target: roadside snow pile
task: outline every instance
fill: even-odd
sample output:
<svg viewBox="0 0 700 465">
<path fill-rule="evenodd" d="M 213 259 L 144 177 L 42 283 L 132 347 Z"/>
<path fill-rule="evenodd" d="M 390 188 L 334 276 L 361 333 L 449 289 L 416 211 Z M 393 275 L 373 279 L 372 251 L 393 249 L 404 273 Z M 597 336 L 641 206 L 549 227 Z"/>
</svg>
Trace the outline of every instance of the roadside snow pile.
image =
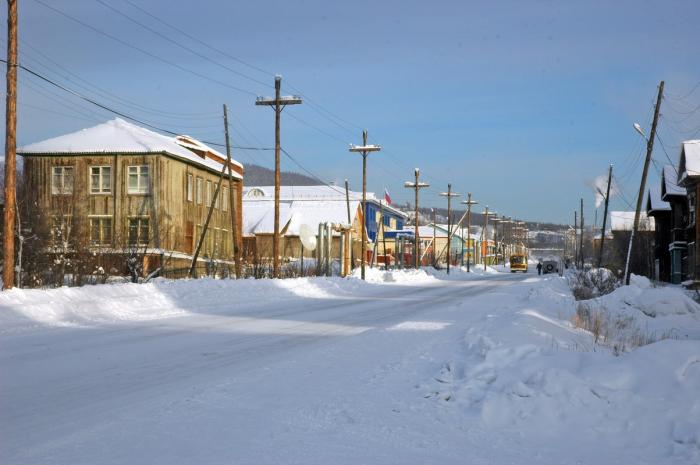
<svg viewBox="0 0 700 465">
<path fill-rule="evenodd" d="M 666 339 L 617 356 L 605 348 L 592 343 L 591 334 L 574 326 L 571 321 L 577 306 L 564 279 L 552 277 L 540 280 L 530 279 L 519 285 L 520 291 L 498 295 L 498 304 L 486 319 L 467 330 L 461 348 L 435 372 L 433 379 L 420 386 L 424 397 L 440 403 L 445 409 L 446 421 L 456 421 L 464 429 L 482 428 L 516 440 L 512 448 L 517 449 L 524 445 L 539 452 L 528 463 L 698 463 L 700 456 L 700 342 L 700 320 L 685 315 L 686 333 L 695 336 L 688 340 Z M 633 290 L 617 292 L 601 298 L 610 303 L 624 301 L 623 296 L 647 299 L 647 308 L 652 308 L 651 301 L 666 302 L 659 295 L 683 294 L 679 289 L 644 288 L 634 285 Z M 478 298 L 469 302 L 471 309 L 479 305 Z M 620 460 L 619 451 L 624 451 L 625 460 Z M 685 309 L 687 302 L 679 298 Z M 485 296 L 483 306 L 489 305 Z"/>
<path fill-rule="evenodd" d="M 355 279 L 329 278 L 301 278 L 278 280 L 263 279 L 233 280 L 200 279 L 196 280 L 174 280 L 158 279 L 146 284 L 133 284 L 129 283 L 50 289 L 15 289 L 0 293 L 0 332 L 20 331 L 44 326 L 67 327 L 77 327 L 135 321 L 153 320 L 203 312 L 214 314 L 225 312 L 229 306 L 245 307 L 253 309 L 277 301 L 286 302 L 290 299 L 340 299 L 353 296 L 359 291 L 370 296 L 378 283 L 404 284 L 411 282 L 425 282 L 434 279 L 423 273 L 413 270 L 392 274 L 392 279 L 370 279 L 369 283 Z M 374 277 L 376 269 L 368 273 Z"/>
<path fill-rule="evenodd" d="M 681 287 L 671 285 L 654 287 L 647 278 L 633 275 L 629 286 L 622 286 L 603 296 L 581 302 L 577 312 L 586 312 L 590 315 L 598 314 L 615 328 L 621 335 L 629 337 L 631 333 L 636 332 L 646 340 L 641 342 L 666 338 L 687 339 L 700 339 L 700 305 L 691 299 Z"/>
<path fill-rule="evenodd" d="M 371 283 L 387 283 L 407 285 L 414 284 L 424 284 L 434 282 L 435 278 L 424 269 L 419 269 L 383 270 L 379 268 L 374 268 L 366 267 L 365 272 L 365 281 Z M 357 267 L 350 276 L 357 279 L 361 279 L 361 270 Z"/>
</svg>

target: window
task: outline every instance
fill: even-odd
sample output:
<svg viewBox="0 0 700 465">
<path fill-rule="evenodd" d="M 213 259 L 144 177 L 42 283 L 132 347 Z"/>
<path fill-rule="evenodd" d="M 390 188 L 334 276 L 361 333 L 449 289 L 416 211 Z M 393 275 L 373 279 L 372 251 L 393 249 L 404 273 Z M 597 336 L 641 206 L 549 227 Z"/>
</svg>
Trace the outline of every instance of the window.
<svg viewBox="0 0 700 465">
<path fill-rule="evenodd" d="M 209 207 L 211 203 L 212 189 L 211 190 L 212 185 L 211 181 L 207 180 L 206 182 L 205 201 L 205 206 Z"/>
<path fill-rule="evenodd" d="M 149 218 L 145 217 L 137 217 L 135 218 L 129 218 L 128 225 L 128 235 L 129 245 L 147 245 L 149 242 Z"/>
<path fill-rule="evenodd" d="M 221 210 L 225 212 L 228 211 L 229 195 L 229 188 L 224 186 L 222 190 L 221 209 Z"/>
<path fill-rule="evenodd" d="M 90 166 L 90 194 L 107 194 L 111 193 L 111 166 Z"/>
<path fill-rule="evenodd" d="M 147 194 L 149 191 L 149 166 L 147 165 L 128 166 L 128 194 Z"/>
<path fill-rule="evenodd" d="M 186 179 L 186 200 L 190 202 L 194 201 L 193 200 L 193 175 L 191 174 L 187 174 Z"/>
<path fill-rule="evenodd" d="M 217 196 L 216 194 L 216 198 L 214 202 L 215 204 L 215 208 L 219 209 L 220 207 L 221 200 L 222 194 L 222 190 L 223 189 L 219 188 L 219 193 Z M 215 190 L 216 192 L 216 189 Z"/>
<path fill-rule="evenodd" d="M 72 166 L 58 166 L 52 168 L 51 190 L 53 195 L 64 195 L 73 193 L 73 181 L 74 179 Z"/>
<path fill-rule="evenodd" d="M 90 241 L 92 245 L 110 245 L 112 241 L 112 217 L 90 217 Z"/>
<path fill-rule="evenodd" d="M 196 203 L 199 205 L 203 204 L 202 203 L 203 187 L 203 181 L 199 176 L 196 180 Z"/>
</svg>

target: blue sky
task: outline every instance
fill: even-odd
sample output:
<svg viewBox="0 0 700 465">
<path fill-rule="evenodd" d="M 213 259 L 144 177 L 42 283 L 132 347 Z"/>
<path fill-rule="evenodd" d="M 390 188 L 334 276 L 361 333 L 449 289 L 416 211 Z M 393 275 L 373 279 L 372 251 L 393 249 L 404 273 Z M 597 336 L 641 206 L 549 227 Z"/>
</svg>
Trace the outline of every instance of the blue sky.
<svg viewBox="0 0 700 465">
<path fill-rule="evenodd" d="M 303 93 L 306 103 L 284 110 L 281 144 L 306 168 L 325 180 L 340 183 L 347 177 L 355 190 L 361 187 L 361 159 L 347 151 L 347 143 L 361 143 L 361 128 L 368 128 L 371 140 L 386 149 L 370 158 L 368 188 L 380 193 L 386 185 L 396 203 L 413 199 L 403 184 L 418 166 L 431 188 L 423 191 L 422 202 L 427 207 L 446 203 L 438 194 L 451 182 L 455 191 L 468 192 L 500 213 L 536 221 L 570 222 L 581 196 L 587 205 L 586 216 L 593 219 L 593 192 L 587 184 L 613 163 L 625 196 L 614 199 L 613 209 L 629 209 L 626 203 L 634 203 L 641 170 L 643 142 L 631 127 L 636 121 L 648 130 L 658 81 L 665 79 L 668 96 L 662 107 L 660 134 L 670 158 L 676 163 L 682 138 L 700 138 L 700 89 L 687 96 L 700 79 L 697 23 L 699 2 L 460 2 L 354 1 L 182 2 L 151 0 L 104 0 L 108 5 L 199 53 L 190 53 L 93 0 L 41 0 L 52 7 L 142 50 L 135 50 L 71 20 L 33 0 L 20 3 L 20 56 L 24 65 L 115 108 L 160 127 L 214 141 L 222 141 L 221 104 L 229 104 L 235 145 L 271 147 L 274 140 L 273 112 L 254 105 L 254 95 L 272 95 L 273 74 L 282 74 L 285 93 Z M 24 73 L 20 73 L 18 143 L 23 144 L 86 127 L 113 117 Z M 242 161 L 272 166 L 272 152 L 238 151 L 234 155 Z M 137 9 L 135 5 L 224 52 L 226 57 L 179 33 Z M 658 143 L 654 155 L 659 165 L 669 162 Z M 652 166 L 649 182 L 656 187 L 659 177 Z M 301 170 L 283 157 L 283 169 Z M 155 60 L 152 54 L 177 65 Z"/>
</svg>

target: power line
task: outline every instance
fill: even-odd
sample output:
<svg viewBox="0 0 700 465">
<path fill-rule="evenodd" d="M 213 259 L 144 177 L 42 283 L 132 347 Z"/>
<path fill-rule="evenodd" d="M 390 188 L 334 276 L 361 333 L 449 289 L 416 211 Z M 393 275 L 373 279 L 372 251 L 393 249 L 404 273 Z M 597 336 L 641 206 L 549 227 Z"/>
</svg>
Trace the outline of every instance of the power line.
<svg viewBox="0 0 700 465">
<path fill-rule="evenodd" d="M 163 39 L 193 54 L 230 72 L 239 76 L 266 87 L 266 88 L 270 87 L 269 84 L 240 72 L 201 53 L 165 35 L 116 8 L 106 3 L 102 0 L 94 0 L 98 3 L 121 16 Z"/>
<path fill-rule="evenodd" d="M 75 96 L 104 110 L 159 131 L 175 136 L 181 135 L 181 133 L 176 132 L 159 127 L 109 107 L 62 85 L 18 63 L 16 66 L 26 72 L 58 88 Z M 266 151 L 275 149 L 260 147 L 246 147 L 232 146 L 232 148 L 250 150 L 257 150 Z M 224 144 L 210 141 L 201 141 L 206 144 L 224 147 Z M 7 63 L 6 59 L 0 59 L 0 62 Z"/>
<path fill-rule="evenodd" d="M 114 41 L 148 56 L 163 63 L 167 64 L 180 70 L 230 89 L 253 96 L 258 96 L 253 92 L 227 83 L 198 72 L 185 67 L 146 50 L 123 40 L 113 35 L 99 29 L 47 4 L 41 0 L 34 0 L 34 1 L 56 13 L 78 24 Z"/>
</svg>

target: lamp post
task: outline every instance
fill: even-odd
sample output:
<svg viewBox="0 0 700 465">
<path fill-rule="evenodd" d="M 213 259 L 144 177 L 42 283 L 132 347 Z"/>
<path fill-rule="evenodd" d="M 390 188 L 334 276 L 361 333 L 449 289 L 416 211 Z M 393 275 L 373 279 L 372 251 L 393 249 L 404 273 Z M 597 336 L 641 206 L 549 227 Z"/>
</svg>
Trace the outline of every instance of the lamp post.
<svg viewBox="0 0 700 465">
<path fill-rule="evenodd" d="M 363 145 L 361 146 L 350 145 L 349 151 L 361 153 L 363 162 L 362 175 L 362 229 L 361 236 L 362 240 L 361 247 L 361 279 L 365 280 L 366 241 L 367 243 L 366 228 L 366 169 L 367 157 L 369 153 L 381 150 L 381 147 L 377 145 L 367 145 L 367 130 L 363 130 Z"/>
</svg>

